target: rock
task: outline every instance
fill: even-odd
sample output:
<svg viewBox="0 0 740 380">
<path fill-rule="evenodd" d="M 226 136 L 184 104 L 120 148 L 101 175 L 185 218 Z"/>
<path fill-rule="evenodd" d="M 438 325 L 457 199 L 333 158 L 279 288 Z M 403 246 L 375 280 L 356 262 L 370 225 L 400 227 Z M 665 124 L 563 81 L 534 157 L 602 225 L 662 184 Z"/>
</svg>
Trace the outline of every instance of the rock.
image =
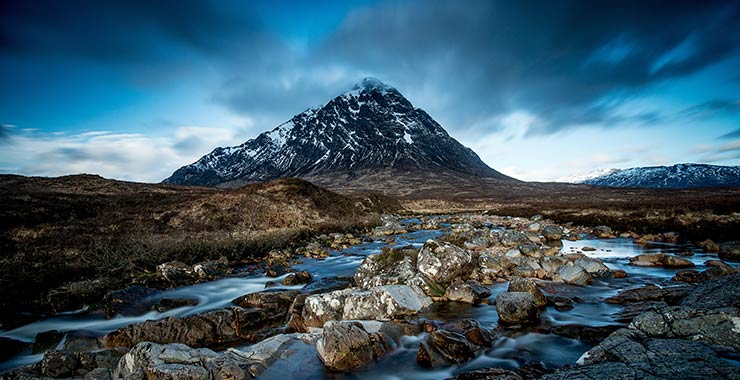
<svg viewBox="0 0 740 380">
<path fill-rule="evenodd" d="M 61 342 L 65 335 L 65 333 L 57 330 L 51 330 L 49 331 L 41 332 L 36 335 L 32 350 L 34 354 L 42 353 L 47 350 L 55 348 Z"/>
<path fill-rule="evenodd" d="M 73 352 L 83 352 L 100 350 L 105 348 L 104 338 L 99 335 L 99 333 L 93 331 L 78 330 L 66 332 L 63 348 L 64 351 Z"/>
<path fill-rule="evenodd" d="M 265 269 L 265 275 L 268 277 L 278 277 L 283 275 L 287 273 L 287 269 L 285 265 L 279 264 L 275 264 L 273 265 L 267 266 Z"/>
<path fill-rule="evenodd" d="M 10 338 L 4 337 L 0 337 L 0 363 L 15 356 L 19 354 L 25 350 L 29 347 L 28 343 L 17 340 Z"/>
<path fill-rule="evenodd" d="M 537 222 L 533 222 L 535 223 L 532 223 L 527 226 L 527 230 L 531 232 L 537 232 L 539 231 L 541 227 L 540 223 Z"/>
<path fill-rule="evenodd" d="M 287 315 L 288 310 L 294 300 L 301 292 L 297 290 L 275 289 L 268 289 L 261 291 L 247 294 L 234 299 L 232 302 L 237 305 L 246 308 L 261 308 L 276 316 L 279 315 Z"/>
<path fill-rule="evenodd" d="M 112 377 L 117 378 L 142 380 L 147 379 L 224 379 L 244 380 L 252 378 L 246 368 L 250 363 L 247 357 L 240 355 L 239 351 L 231 349 L 222 354 L 203 348 L 195 349 L 182 344 L 168 344 L 164 345 L 148 342 L 142 342 L 133 347 L 120 361 Z"/>
<path fill-rule="evenodd" d="M 513 247 L 517 246 L 521 244 L 528 244 L 532 241 L 523 233 L 518 231 L 510 230 L 505 230 L 501 236 L 501 244 L 507 247 Z"/>
<path fill-rule="evenodd" d="M 607 226 L 597 226 L 593 228 L 593 232 L 597 237 L 602 238 L 609 238 L 613 236 L 613 232 L 611 228 Z"/>
<path fill-rule="evenodd" d="M 719 257 L 726 260 L 736 261 L 740 261 L 740 241 L 731 241 L 720 244 Z"/>
<path fill-rule="evenodd" d="M 613 271 L 615 279 L 616 278 L 627 278 L 627 273 L 623 270 L 615 270 Z"/>
<path fill-rule="evenodd" d="M 581 248 L 582 251 L 585 252 L 597 251 L 597 249 L 593 247 L 587 246 Z"/>
<path fill-rule="evenodd" d="M 630 265 L 637 266 L 649 267 L 656 266 L 662 266 L 662 263 L 666 255 L 664 254 L 642 254 L 637 256 L 629 258 Z"/>
<path fill-rule="evenodd" d="M 697 270 L 683 270 L 677 272 L 671 279 L 671 281 L 678 282 L 692 283 L 696 283 L 700 282 L 699 278 L 700 274 Z"/>
<path fill-rule="evenodd" d="M 79 377 L 87 374 L 97 368 L 101 368 L 110 370 L 115 368 L 122 356 L 126 353 L 126 349 L 114 349 L 89 352 L 75 352 L 51 350 L 46 352 L 41 360 L 36 366 L 41 376 L 46 377 L 58 378 L 63 377 Z"/>
<path fill-rule="evenodd" d="M 543 237 L 547 240 L 552 241 L 558 241 L 562 239 L 563 233 L 563 228 L 559 226 L 551 225 L 543 228 L 542 233 Z"/>
<path fill-rule="evenodd" d="M 740 334 L 731 333 L 735 328 L 734 315 L 715 310 L 701 310 L 673 306 L 675 307 L 665 307 L 643 313 L 634 318 L 630 327 L 638 330 L 653 338 L 679 338 L 702 342 L 712 345 L 719 345 L 730 347 L 736 351 L 740 351 Z"/>
<path fill-rule="evenodd" d="M 103 299 L 103 302 L 106 318 L 111 318 L 116 315 L 131 316 L 143 315 L 150 310 L 154 302 L 152 297 L 158 294 L 158 290 L 136 285 L 132 285 L 124 289 L 112 291 L 106 294 Z"/>
<path fill-rule="evenodd" d="M 304 294 L 309 294 L 307 295 L 323 293 L 344 289 L 353 286 L 354 282 L 352 277 L 323 277 L 318 280 L 311 283 L 299 290 Z"/>
<path fill-rule="evenodd" d="M 496 307 L 501 324 L 535 324 L 539 322 L 539 310 L 535 298 L 530 293 L 524 292 L 502 292 L 496 298 Z"/>
<path fill-rule="evenodd" d="M 193 272 L 200 280 L 213 280 L 223 276 L 230 271 L 229 266 L 228 260 L 226 257 L 222 257 L 218 260 L 211 260 L 198 263 L 192 266 Z"/>
<path fill-rule="evenodd" d="M 316 349 L 319 357 L 328 370 L 346 372 L 363 367 L 389 350 L 390 345 L 382 334 L 376 333 L 368 333 L 361 323 L 353 321 L 329 321 L 324 325 L 322 338 L 317 342 Z"/>
<path fill-rule="evenodd" d="M 261 341 L 248 347 L 237 350 L 235 349 L 228 350 L 229 357 L 235 359 L 240 367 L 246 368 L 250 375 L 254 377 L 258 377 L 268 368 L 274 364 L 279 360 L 289 358 L 291 351 L 293 345 L 303 343 L 315 345 L 320 336 L 316 334 L 279 334 Z"/>
<path fill-rule="evenodd" d="M 514 371 L 497 368 L 485 368 L 464 372 L 453 378 L 449 378 L 445 380 L 523 380 L 524 378 Z"/>
<path fill-rule="evenodd" d="M 445 286 L 458 279 L 466 279 L 472 269 L 471 261 L 472 257 L 468 251 L 447 243 L 440 243 L 433 240 L 428 240 L 424 245 L 418 255 L 417 262 L 417 270 L 427 278 L 435 283 Z"/>
<path fill-rule="evenodd" d="M 548 304 L 548 300 L 533 280 L 527 279 L 519 277 L 514 277 L 510 280 L 507 292 L 525 292 L 530 294 L 533 296 L 538 307 L 543 307 Z"/>
<path fill-rule="evenodd" d="M 113 372 L 111 369 L 103 368 L 96 368 L 86 374 L 83 378 L 83 380 L 111 380 Z"/>
<path fill-rule="evenodd" d="M 557 310 L 561 311 L 570 310 L 574 308 L 574 300 L 570 298 L 566 297 L 558 296 L 547 296 L 548 305 L 554 306 Z"/>
<path fill-rule="evenodd" d="M 384 320 L 397 319 L 414 315 L 432 304 L 432 300 L 417 287 L 405 285 L 384 285 L 365 290 L 352 288 L 321 294 L 312 295 L 306 298 L 301 317 L 303 324 L 307 327 L 321 327 L 330 320 Z"/>
<path fill-rule="evenodd" d="M 561 369 L 553 374 L 543 376 L 541 380 L 590 379 L 667 379 L 690 378 L 694 379 L 715 378 L 723 378 L 732 379 L 740 377 L 740 369 L 719 357 L 710 347 L 699 342 L 681 339 L 659 339 L 647 337 L 644 333 L 634 330 L 620 329 L 583 355 L 579 361 L 579 366 Z"/>
<path fill-rule="evenodd" d="M 698 243 L 698 246 L 702 248 L 707 252 L 719 252 L 720 250 L 720 245 L 709 239 L 708 239 Z"/>
<path fill-rule="evenodd" d="M 453 301 L 475 304 L 479 304 L 482 300 L 491 296 L 491 291 L 476 281 L 470 280 L 463 282 L 455 282 L 446 289 L 445 296 L 448 300 Z"/>
<path fill-rule="evenodd" d="M 477 321 L 470 319 L 465 319 L 446 323 L 430 333 L 420 345 L 417 355 L 417 362 L 424 367 L 436 367 L 455 363 L 462 364 L 474 358 L 486 348 L 491 347 L 494 337 L 491 332 L 481 327 Z"/>
<path fill-rule="evenodd" d="M 143 341 L 165 344 L 170 343 L 182 343 L 192 347 L 205 347 L 262 339 L 261 331 L 282 325 L 285 319 L 285 313 L 272 313 L 267 310 L 255 308 L 246 309 L 238 307 L 232 307 L 227 309 L 214 310 L 181 318 L 173 317 L 136 323 L 120 328 L 106 335 L 105 342 L 106 347 L 131 347 Z"/>
<path fill-rule="evenodd" d="M 198 305 L 199 301 L 195 299 L 179 298 L 161 298 L 153 305 L 152 309 L 158 312 L 163 313 L 167 311 L 183 307 L 194 306 Z"/>
<path fill-rule="evenodd" d="M 601 260 L 585 256 L 578 259 L 574 262 L 574 266 L 579 266 L 585 270 L 591 277 L 596 278 L 614 278 L 614 272 L 605 265 Z"/>
<path fill-rule="evenodd" d="M 313 280 L 313 276 L 307 271 L 300 271 L 298 272 L 289 274 L 285 277 L 283 281 L 283 285 L 290 286 L 290 285 L 307 284 Z"/>
<path fill-rule="evenodd" d="M 605 303 L 620 304 L 650 301 L 661 301 L 665 302 L 669 305 L 675 305 L 690 293 L 693 287 L 686 285 L 680 285 L 661 288 L 655 285 L 650 284 L 637 288 L 624 290 L 615 296 L 605 299 Z"/>
<path fill-rule="evenodd" d="M 681 300 L 679 305 L 695 309 L 709 309 L 740 308 L 740 274 L 732 274 L 705 281 L 699 285 L 684 298 Z"/>
<path fill-rule="evenodd" d="M 662 262 L 663 267 L 668 268 L 691 268 L 696 267 L 694 263 L 686 259 L 670 255 L 666 255 Z"/>
<path fill-rule="evenodd" d="M 157 274 L 171 285 L 174 286 L 189 284 L 193 283 L 197 277 L 197 276 L 194 272 L 192 267 L 178 261 L 172 261 L 170 262 L 162 263 L 156 267 Z"/>
<path fill-rule="evenodd" d="M 557 271 L 556 275 L 565 283 L 583 286 L 588 285 L 592 280 L 591 275 L 587 272 L 579 265 L 573 265 L 572 263 L 568 263 L 568 264 L 561 266 Z"/>
<path fill-rule="evenodd" d="M 623 323 L 629 323 L 637 316 L 648 311 L 657 310 L 661 308 L 668 307 L 666 303 L 662 301 L 646 301 L 640 302 L 627 304 L 623 306 L 623 307 L 619 312 L 615 313 L 615 321 Z"/>
<path fill-rule="evenodd" d="M 416 262 L 417 251 L 414 249 L 384 249 L 380 254 L 370 255 L 365 259 L 355 272 L 354 279 L 356 284 L 360 287 L 365 289 L 377 286 L 386 285 L 405 284 L 417 274 L 415 261 Z"/>
<path fill-rule="evenodd" d="M 554 326 L 550 329 L 550 333 L 572 339 L 578 339 L 584 343 L 592 346 L 596 345 L 602 341 L 615 331 L 622 327 L 621 325 L 588 326 L 574 324 L 570 324 L 566 325 L 558 325 Z"/>
</svg>

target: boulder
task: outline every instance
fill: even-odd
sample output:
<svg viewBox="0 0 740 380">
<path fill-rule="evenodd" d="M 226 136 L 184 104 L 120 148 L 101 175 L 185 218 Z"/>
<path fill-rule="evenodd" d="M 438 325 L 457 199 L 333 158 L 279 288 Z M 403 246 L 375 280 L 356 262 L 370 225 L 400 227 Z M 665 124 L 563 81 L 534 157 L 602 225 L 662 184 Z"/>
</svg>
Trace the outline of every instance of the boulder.
<svg viewBox="0 0 740 380">
<path fill-rule="evenodd" d="M 424 245 L 418 255 L 417 262 L 417 270 L 427 278 L 435 283 L 445 286 L 458 279 L 466 279 L 469 275 L 472 268 L 472 255 L 464 249 L 448 243 L 442 243 L 432 240 L 428 240 Z"/>
<path fill-rule="evenodd" d="M 429 334 L 420 345 L 417 355 L 417 362 L 424 367 L 434 367 L 443 366 L 455 363 L 462 364 L 474 358 L 487 348 L 492 346 L 495 336 L 489 331 L 481 327 L 477 321 L 470 319 L 463 319 L 444 324 Z"/>
<path fill-rule="evenodd" d="M 294 300 L 301 292 L 297 290 L 275 289 L 269 289 L 251 293 L 238 297 L 231 302 L 237 305 L 246 308 L 261 308 L 275 315 L 286 315 L 289 307 L 290 307 Z"/>
<path fill-rule="evenodd" d="M 612 297 L 605 299 L 605 303 L 620 304 L 650 301 L 661 301 L 671 305 L 676 305 L 693 290 L 693 287 L 688 285 L 681 285 L 665 287 L 662 288 L 655 285 L 650 284 L 637 288 L 624 290 Z"/>
<path fill-rule="evenodd" d="M 629 258 L 630 265 L 637 266 L 649 267 L 654 266 L 662 266 L 662 262 L 666 255 L 664 254 L 642 254 L 637 256 Z"/>
<path fill-rule="evenodd" d="M 482 300 L 491 296 L 491 293 L 489 289 L 483 286 L 477 281 L 470 280 L 463 282 L 455 282 L 446 289 L 445 296 L 448 300 L 453 301 L 475 304 L 479 304 Z"/>
<path fill-rule="evenodd" d="M 700 284 L 684 298 L 683 298 L 678 305 L 696 309 L 717 309 L 732 308 L 736 309 L 740 308 L 740 274 L 737 273 L 708 280 Z"/>
<path fill-rule="evenodd" d="M 159 344 L 148 342 L 143 342 L 138 344 L 122 357 L 113 375 L 116 379 L 120 378 L 136 380 L 155 379 L 225 379 L 244 380 L 252 378 L 246 368 L 249 363 L 246 359 L 230 350 L 223 354 L 219 354 L 206 348 L 192 348 L 182 344 Z"/>
<path fill-rule="evenodd" d="M 83 376 L 97 368 L 102 368 L 110 370 L 116 368 L 118 362 L 127 350 L 123 349 L 114 349 L 110 350 L 105 350 L 89 352 L 72 352 L 60 350 L 55 350 L 47 351 L 39 363 L 35 366 L 41 376 L 56 378 L 79 377 Z"/>
<path fill-rule="evenodd" d="M 663 267 L 668 268 L 691 268 L 695 267 L 695 264 L 689 260 L 682 258 L 670 255 L 666 255 L 662 262 Z"/>
<path fill-rule="evenodd" d="M 601 238 L 610 238 L 614 235 L 612 230 L 610 227 L 601 225 L 602 226 L 597 226 L 593 228 L 593 234 L 598 237 Z"/>
<path fill-rule="evenodd" d="M 194 273 L 199 280 L 213 280 L 223 276 L 230 271 L 228 260 L 226 257 L 222 257 L 218 260 L 212 260 L 200 262 L 196 264 L 192 267 Z"/>
<path fill-rule="evenodd" d="M 358 287 L 365 288 L 370 288 L 375 286 L 401 284 L 405 284 L 417 274 L 415 261 L 417 252 L 413 249 L 385 249 L 380 254 L 370 255 L 365 259 L 355 272 L 354 279 Z"/>
<path fill-rule="evenodd" d="M 152 309 L 158 312 L 163 313 L 167 311 L 183 307 L 195 306 L 200 302 L 196 299 L 180 298 L 162 298 L 157 301 L 152 307 Z"/>
<path fill-rule="evenodd" d="M 515 277 L 510 280 L 507 292 L 525 292 L 530 294 L 533 296 L 538 307 L 543 307 L 548 304 L 548 300 L 533 280 L 523 278 L 519 277 Z"/>
<path fill-rule="evenodd" d="M 542 233 L 543 237 L 547 240 L 552 241 L 558 241 L 562 239 L 563 233 L 563 228 L 559 226 L 554 225 L 550 225 L 543 228 Z"/>
<path fill-rule="evenodd" d="M 158 275 L 172 286 L 184 285 L 193 283 L 198 277 L 194 272 L 192 267 L 184 263 L 177 261 L 171 261 L 158 265 L 156 268 Z"/>
<path fill-rule="evenodd" d="M 513 230 L 507 230 L 502 233 L 500 241 L 503 246 L 509 247 L 513 247 L 517 246 L 521 244 L 526 244 L 531 243 L 531 241 L 527 236 L 527 235 L 522 232 L 517 231 Z"/>
<path fill-rule="evenodd" d="M 740 261 L 740 241 L 731 241 L 720 244 L 719 249 L 719 257 L 725 260 L 736 261 Z"/>
<path fill-rule="evenodd" d="M 289 274 L 284 278 L 282 284 L 288 286 L 302 284 L 307 284 L 313 282 L 313 276 L 307 271 L 301 271 Z"/>
<path fill-rule="evenodd" d="M 307 327 L 321 327 L 330 320 L 387 320 L 403 318 L 414 315 L 432 304 L 432 300 L 427 296 L 418 287 L 406 285 L 384 285 L 365 290 L 352 288 L 321 294 L 312 295 L 306 298 L 301 315 L 302 322 Z"/>
<path fill-rule="evenodd" d="M 103 304 L 106 318 L 111 318 L 116 315 L 131 316 L 142 315 L 148 312 L 154 303 L 153 297 L 160 292 L 157 290 L 137 285 L 133 285 L 124 289 L 112 291 L 106 294 L 103 298 Z"/>
<path fill-rule="evenodd" d="M 57 330 L 51 330 L 49 331 L 41 332 L 36 335 L 33 346 L 32 351 L 34 354 L 43 353 L 43 352 L 54 348 L 61 342 L 65 335 L 65 333 Z"/>
<path fill-rule="evenodd" d="M 702 248 L 707 252 L 719 252 L 720 250 L 720 245 L 709 239 L 708 239 L 698 243 L 698 246 Z"/>
<path fill-rule="evenodd" d="M 316 343 L 316 349 L 319 357 L 327 369 L 334 371 L 345 372 L 361 368 L 390 350 L 391 345 L 381 333 L 368 333 L 360 322 L 352 321 L 330 321 L 324 324 L 322 338 Z"/>
<path fill-rule="evenodd" d="M 526 324 L 535 324 L 539 322 L 539 310 L 535 298 L 530 293 L 524 292 L 502 292 L 496 298 L 496 307 L 499 317 L 500 323 L 513 325 Z"/>
<path fill-rule="evenodd" d="M 574 266 L 579 266 L 585 270 L 591 277 L 596 278 L 612 278 L 615 276 L 613 271 L 606 266 L 601 260 L 585 256 L 574 261 Z"/>
<path fill-rule="evenodd" d="M 729 347 L 736 351 L 740 351 L 740 334 L 731 333 L 735 328 L 735 316 L 718 310 L 705 310 L 674 306 L 675 307 L 665 307 L 643 313 L 634 318 L 630 327 L 640 331 L 653 338 L 679 338 L 702 342 L 712 345 L 719 345 Z"/>
<path fill-rule="evenodd" d="M 569 263 L 562 266 L 557 270 L 556 274 L 556 278 L 559 279 L 568 284 L 571 284 L 583 286 L 590 284 L 592 280 L 592 278 L 590 274 L 584 270 L 584 268 L 578 265 L 574 265 L 573 263 Z"/>
</svg>

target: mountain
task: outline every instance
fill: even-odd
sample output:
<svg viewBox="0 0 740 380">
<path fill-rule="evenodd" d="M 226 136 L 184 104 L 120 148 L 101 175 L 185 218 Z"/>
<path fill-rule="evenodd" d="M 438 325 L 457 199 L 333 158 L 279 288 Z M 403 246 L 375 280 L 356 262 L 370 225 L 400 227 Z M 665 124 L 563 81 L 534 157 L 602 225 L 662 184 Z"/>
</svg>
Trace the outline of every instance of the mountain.
<svg viewBox="0 0 740 380">
<path fill-rule="evenodd" d="M 669 166 L 641 167 L 619 170 L 593 178 L 580 181 L 582 183 L 599 186 L 620 187 L 666 188 L 693 188 L 716 187 L 740 187 L 740 166 L 722 166 L 686 163 Z"/>
<path fill-rule="evenodd" d="M 592 171 L 588 173 L 579 175 L 568 176 L 559 178 L 554 180 L 554 182 L 575 183 L 582 183 L 588 180 L 600 177 L 620 171 L 620 169 L 612 168 L 603 169 Z"/>
<path fill-rule="evenodd" d="M 163 182 L 175 184 L 234 187 L 248 183 L 262 182 L 285 177 L 298 177 L 330 181 L 337 186 L 380 173 L 436 173 L 449 173 L 453 175 L 509 181 L 516 181 L 489 167 L 471 150 L 454 139 L 422 109 L 416 108 L 397 90 L 373 78 L 365 78 L 350 90 L 336 97 L 323 106 L 309 109 L 273 129 L 235 147 L 217 148 L 194 163 L 180 168 Z"/>
</svg>

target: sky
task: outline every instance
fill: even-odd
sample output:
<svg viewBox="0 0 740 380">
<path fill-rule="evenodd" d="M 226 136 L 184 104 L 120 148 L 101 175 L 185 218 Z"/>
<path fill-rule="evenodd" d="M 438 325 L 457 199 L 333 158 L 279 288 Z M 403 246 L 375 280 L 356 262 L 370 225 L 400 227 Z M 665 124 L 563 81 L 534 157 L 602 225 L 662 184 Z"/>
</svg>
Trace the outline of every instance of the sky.
<svg viewBox="0 0 740 380">
<path fill-rule="evenodd" d="M 459 141 L 474 150 L 490 167 L 522 180 L 547 181 L 606 168 L 664 165 L 687 162 L 740 166 L 740 1 L 365 1 L 107 0 L 0 1 L 0 173 L 47 176 L 88 173 L 132 181 L 157 182 L 219 146 L 237 145 L 313 106 L 324 104 L 369 75 L 397 88 L 416 106 L 425 110 Z"/>
</svg>

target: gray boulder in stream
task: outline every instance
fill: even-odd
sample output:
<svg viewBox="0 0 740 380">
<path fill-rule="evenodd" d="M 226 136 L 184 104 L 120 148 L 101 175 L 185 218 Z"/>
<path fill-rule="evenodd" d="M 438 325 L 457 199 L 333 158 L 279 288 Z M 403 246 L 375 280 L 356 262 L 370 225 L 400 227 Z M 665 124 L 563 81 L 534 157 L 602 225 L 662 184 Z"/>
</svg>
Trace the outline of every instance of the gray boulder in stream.
<svg viewBox="0 0 740 380">
<path fill-rule="evenodd" d="M 389 351 L 393 343 L 382 333 L 368 333 L 360 322 L 354 321 L 329 321 L 324 326 L 322 337 L 316 344 L 316 349 L 319 357 L 328 370 L 344 372 L 360 368 Z"/>
<path fill-rule="evenodd" d="M 533 295 L 527 292 L 505 292 L 499 294 L 496 298 L 496 307 L 499 317 L 500 322 L 503 324 L 515 325 L 524 324 L 534 324 L 539 322 L 539 310 L 535 299 Z"/>
<path fill-rule="evenodd" d="M 428 240 L 424 245 L 418 255 L 417 262 L 417 270 L 433 282 L 446 286 L 458 279 L 464 279 L 468 278 L 472 270 L 472 257 L 471 253 L 464 249 L 448 243 L 442 243 L 432 240 Z"/>
<path fill-rule="evenodd" d="M 365 290 L 353 288 L 313 295 L 306 298 L 301 316 L 303 324 L 307 327 L 323 327 L 326 322 L 333 320 L 387 320 L 398 319 L 414 315 L 432 304 L 432 299 L 425 295 L 421 289 L 415 286 L 403 285 L 384 285 Z"/>
</svg>

